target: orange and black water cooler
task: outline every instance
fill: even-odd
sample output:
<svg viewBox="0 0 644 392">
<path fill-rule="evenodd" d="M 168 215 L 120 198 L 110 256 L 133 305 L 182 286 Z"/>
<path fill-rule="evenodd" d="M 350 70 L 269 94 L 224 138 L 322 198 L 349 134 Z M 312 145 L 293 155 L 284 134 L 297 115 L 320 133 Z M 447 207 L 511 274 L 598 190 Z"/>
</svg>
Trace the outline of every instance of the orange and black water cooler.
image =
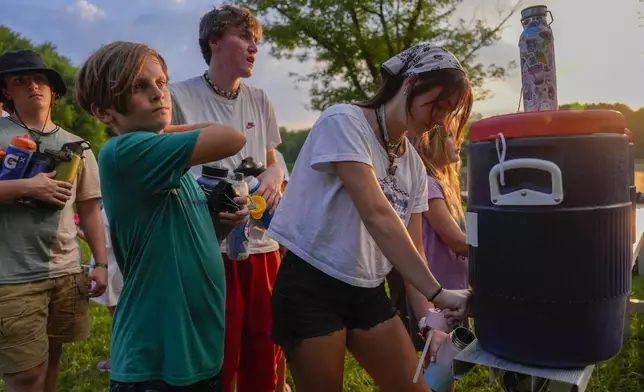
<svg viewBox="0 0 644 392">
<path fill-rule="evenodd" d="M 524 364 L 559 368 L 580 367 L 608 360 L 620 351 L 627 300 L 629 294 L 632 245 L 632 212 L 629 145 L 623 116 L 614 110 L 530 112 L 491 117 L 471 125 L 468 149 L 468 187 L 467 238 L 470 245 L 469 266 L 476 334 L 482 347 L 497 356 Z"/>
</svg>

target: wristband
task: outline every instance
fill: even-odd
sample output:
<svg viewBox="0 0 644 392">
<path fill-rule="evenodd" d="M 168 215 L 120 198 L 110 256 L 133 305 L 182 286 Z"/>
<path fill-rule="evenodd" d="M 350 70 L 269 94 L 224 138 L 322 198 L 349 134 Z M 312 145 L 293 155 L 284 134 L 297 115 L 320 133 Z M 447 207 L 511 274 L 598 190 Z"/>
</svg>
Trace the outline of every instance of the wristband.
<svg viewBox="0 0 644 392">
<path fill-rule="evenodd" d="M 430 298 L 428 298 L 429 303 L 430 302 L 434 302 L 434 301 L 439 294 L 443 291 L 443 287 L 440 285 L 439 284 L 439 288 L 435 294 Z"/>
<path fill-rule="evenodd" d="M 97 263 L 99 262 L 95 263 L 93 267 L 96 268 L 103 268 L 108 269 L 108 265 L 104 263 Z"/>
</svg>

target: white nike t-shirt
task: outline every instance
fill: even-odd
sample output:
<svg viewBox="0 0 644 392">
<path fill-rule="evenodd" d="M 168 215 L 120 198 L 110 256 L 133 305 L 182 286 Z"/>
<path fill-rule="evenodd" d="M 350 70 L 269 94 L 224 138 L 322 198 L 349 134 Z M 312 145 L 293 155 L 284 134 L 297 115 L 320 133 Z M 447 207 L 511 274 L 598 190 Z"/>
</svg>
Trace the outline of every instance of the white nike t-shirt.
<svg viewBox="0 0 644 392">
<path fill-rule="evenodd" d="M 339 177 L 334 172 L 331 163 L 346 161 L 360 162 L 372 166 L 383 191 L 406 227 L 413 213 L 420 213 L 427 210 L 427 178 L 425 169 L 420 157 L 406 138 L 406 153 L 395 161 L 398 168 L 394 177 L 386 175 L 389 163 L 386 151 L 379 142 L 359 107 L 341 103 L 327 109 L 313 126 L 299 154 L 286 191 L 271 222 L 269 235 L 298 256 L 326 274 L 351 285 L 362 287 L 376 287 L 381 284 L 392 267 L 386 259 L 365 227 L 354 203 Z"/>
<path fill-rule="evenodd" d="M 232 172 L 241 162 L 245 157 L 252 157 L 266 165 L 266 151 L 274 150 L 281 142 L 279 131 L 273 107 L 266 93 L 262 90 L 242 83 L 238 97 L 232 101 L 220 96 L 215 93 L 202 75 L 177 83 L 170 85 L 173 107 L 172 124 L 191 124 L 203 122 L 216 122 L 232 126 L 240 130 L 246 137 L 247 141 L 245 146 L 236 154 L 221 161 L 222 165 Z M 249 248 L 251 254 L 260 254 L 272 252 L 279 249 L 278 243 L 269 238 L 264 230 L 251 225 Z M 190 171 L 196 179 L 201 177 L 201 165 L 191 167 Z M 226 246 L 224 241 L 220 247 L 224 254 Z"/>
</svg>

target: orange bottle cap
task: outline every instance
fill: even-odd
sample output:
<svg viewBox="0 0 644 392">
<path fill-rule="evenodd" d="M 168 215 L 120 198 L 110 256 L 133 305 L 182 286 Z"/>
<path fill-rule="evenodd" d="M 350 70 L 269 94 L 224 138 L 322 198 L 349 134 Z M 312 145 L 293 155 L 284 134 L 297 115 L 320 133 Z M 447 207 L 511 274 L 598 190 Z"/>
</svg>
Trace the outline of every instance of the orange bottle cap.
<svg viewBox="0 0 644 392">
<path fill-rule="evenodd" d="M 29 138 L 29 134 L 23 134 L 25 135 L 21 137 L 17 136 L 14 136 L 11 141 L 11 144 L 19 148 L 21 148 L 31 150 L 36 150 L 37 146 L 35 142 Z"/>
<path fill-rule="evenodd" d="M 267 203 L 263 197 L 259 195 L 251 195 L 247 205 L 255 204 L 255 208 L 249 210 L 250 215 L 254 219 L 260 219 L 264 213 L 267 207 Z"/>
</svg>

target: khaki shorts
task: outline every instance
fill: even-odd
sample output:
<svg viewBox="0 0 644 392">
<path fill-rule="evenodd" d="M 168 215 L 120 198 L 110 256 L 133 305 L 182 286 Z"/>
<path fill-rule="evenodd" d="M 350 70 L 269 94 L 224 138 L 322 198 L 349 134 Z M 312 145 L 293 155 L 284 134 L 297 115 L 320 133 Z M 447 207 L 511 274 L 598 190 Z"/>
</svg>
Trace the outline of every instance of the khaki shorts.
<svg viewBox="0 0 644 392">
<path fill-rule="evenodd" d="M 88 301 L 88 282 L 86 273 L 79 273 L 42 281 L 19 284 L 8 284 L 0 285 L 0 374 L 10 374 L 25 371 L 40 365 L 48 359 L 49 343 L 64 343 L 83 340 L 89 337 Z"/>
</svg>

